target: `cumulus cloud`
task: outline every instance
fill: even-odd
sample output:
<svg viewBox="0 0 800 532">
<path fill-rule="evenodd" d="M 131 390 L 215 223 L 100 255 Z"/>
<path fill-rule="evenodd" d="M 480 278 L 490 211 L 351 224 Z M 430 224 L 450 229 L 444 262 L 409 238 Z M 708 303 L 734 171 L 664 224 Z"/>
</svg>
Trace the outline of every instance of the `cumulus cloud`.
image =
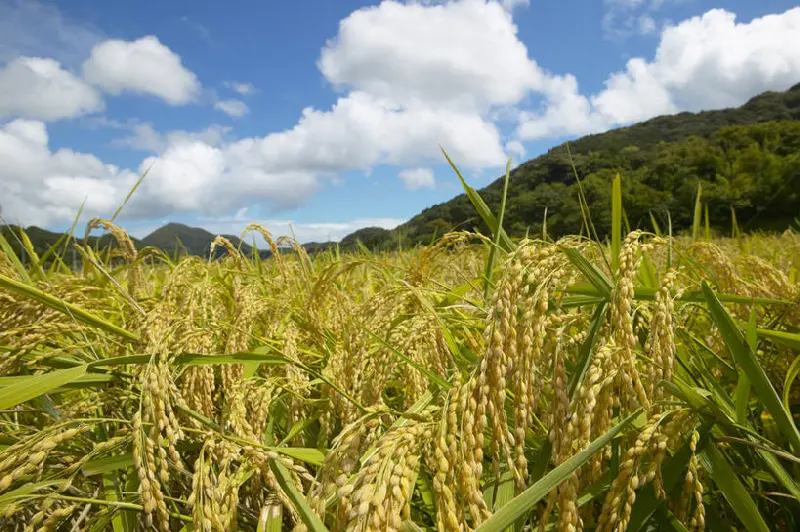
<svg viewBox="0 0 800 532">
<path fill-rule="evenodd" d="M 125 147 L 158 154 L 167 150 L 170 146 L 189 141 L 198 141 L 213 146 L 220 146 L 232 128 L 218 125 L 213 125 L 199 131 L 174 130 L 165 134 L 157 131 L 150 122 L 131 122 L 129 123 L 116 123 L 113 127 L 128 130 L 131 134 L 112 140 L 112 145 L 118 147 Z"/>
<path fill-rule="evenodd" d="M 231 99 L 217 101 L 214 105 L 215 109 L 219 110 L 231 117 L 236 118 L 242 117 L 249 113 L 249 108 L 242 100 Z"/>
<path fill-rule="evenodd" d="M 124 199 L 123 191 L 132 186 L 136 178 L 134 173 L 104 163 L 92 155 L 79 153 L 66 149 L 51 151 L 48 146 L 49 139 L 45 124 L 39 121 L 17 119 L 0 127 L 0 159 L 3 163 L 0 167 L 0 196 L 3 202 L 4 217 L 9 220 L 46 226 L 58 222 L 66 222 L 74 217 L 85 198 L 85 209 L 87 213 L 102 213 L 108 215 Z"/>
<path fill-rule="evenodd" d="M 434 188 L 435 182 L 433 170 L 429 168 L 416 168 L 403 170 L 397 175 L 403 182 L 406 189 L 411 190 L 417 190 L 421 188 Z"/>
<path fill-rule="evenodd" d="M 231 81 L 226 81 L 223 85 L 240 95 L 244 96 L 248 96 L 253 94 L 257 91 L 255 87 L 252 83 Z"/>
<path fill-rule="evenodd" d="M 156 96 L 173 105 L 186 104 L 196 99 L 200 90 L 200 84 L 195 74 L 183 65 L 180 57 L 163 44 L 154 36 L 147 36 L 134 41 L 107 40 L 94 47 L 89 58 L 83 64 L 83 76 L 89 82 L 114 95 L 118 95 L 126 91 Z"/>
<path fill-rule="evenodd" d="M 668 3 L 678 3 L 687 0 L 604 0 L 605 11 L 602 21 L 602 25 L 605 37 L 612 40 L 622 40 L 633 35 L 647 35 L 655 33 L 659 24 L 654 16 Z"/>
<path fill-rule="evenodd" d="M 768 90 L 785 90 L 800 79 L 800 49 L 786 44 L 800 39 L 800 7 L 782 13 L 763 16 L 746 23 L 737 23 L 735 14 L 721 9 L 716 9 L 664 29 L 654 58 L 650 61 L 640 58 L 630 59 L 625 70 L 613 74 L 607 79 L 604 90 L 589 97 L 580 94 L 576 80 L 570 76 L 562 78 L 560 91 L 550 91 L 545 112 L 523 113 L 518 134 L 523 139 L 532 139 L 564 134 L 580 134 L 601 131 L 612 126 L 640 121 L 662 114 L 737 106 L 756 94 Z"/>
<path fill-rule="evenodd" d="M 11 116 L 47 120 L 56 120 L 74 117 L 103 110 L 103 101 L 97 92 L 79 78 L 61 67 L 60 63 L 52 59 L 22 57 L 12 61 L 0 69 L 0 119 Z"/>
<path fill-rule="evenodd" d="M 438 5 L 408 4 L 387 0 L 376 6 L 357 10 L 340 22 L 338 35 L 326 44 L 319 61 L 319 69 L 335 87 L 351 87 L 400 104 L 423 103 L 433 106 L 482 111 L 493 105 L 518 103 L 528 91 L 541 83 L 542 73 L 536 64 L 528 58 L 526 46 L 517 38 L 517 30 L 510 15 L 499 3 L 476 0 L 464 0 Z"/>
</svg>

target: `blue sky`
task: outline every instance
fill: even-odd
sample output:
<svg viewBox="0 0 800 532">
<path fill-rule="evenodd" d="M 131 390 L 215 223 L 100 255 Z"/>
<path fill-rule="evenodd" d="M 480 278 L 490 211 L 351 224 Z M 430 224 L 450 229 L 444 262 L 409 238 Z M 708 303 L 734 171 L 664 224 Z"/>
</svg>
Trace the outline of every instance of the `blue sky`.
<svg viewBox="0 0 800 532">
<path fill-rule="evenodd" d="M 366 224 L 390 227 L 460 192 L 458 182 L 437 150 L 441 143 L 477 188 L 499 176 L 508 156 L 520 163 L 563 141 L 667 113 L 734 106 L 765 90 L 783 90 L 800 81 L 800 49 L 787 44 L 800 41 L 800 9 L 783 0 L 710 2 L 702 0 L 450 1 L 387 2 L 304 0 L 288 2 L 106 2 L 82 0 L 63 2 L 0 0 L 0 159 L 0 202 L 5 220 L 59 229 L 67 227 L 85 200 L 84 216 L 110 217 L 144 168 L 152 168 L 119 221 L 140 237 L 167 221 L 178 221 L 222 233 L 239 233 L 248 222 L 259 221 L 278 234 L 287 234 L 290 222 L 300 241 L 337 239 Z"/>
</svg>

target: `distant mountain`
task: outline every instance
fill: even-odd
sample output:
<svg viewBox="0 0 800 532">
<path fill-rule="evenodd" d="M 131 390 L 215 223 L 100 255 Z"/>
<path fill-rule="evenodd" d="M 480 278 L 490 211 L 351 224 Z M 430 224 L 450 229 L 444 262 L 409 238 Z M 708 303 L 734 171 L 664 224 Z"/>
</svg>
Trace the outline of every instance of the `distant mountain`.
<svg viewBox="0 0 800 532">
<path fill-rule="evenodd" d="M 649 227 L 651 211 L 665 224 L 668 210 L 676 230 L 690 225 L 698 182 L 703 185 L 703 196 L 709 206 L 711 224 L 723 227 L 731 221 L 730 207 L 735 207 L 739 222 L 752 221 L 748 228 L 762 227 L 781 228 L 800 208 L 800 83 L 784 92 L 765 92 L 738 108 L 661 116 L 638 124 L 580 138 L 558 146 L 541 155 L 518 166 L 511 171 L 504 227 L 513 236 L 541 233 L 546 212 L 548 235 L 553 236 L 580 232 L 581 216 L 573 164 L 583 184 L 593 219 L 600 234 L 609 229 L 610 181 L 618 171 L 623 177 L 624 204 L 630 224 Z M 487 231 L 464 193 L 446 202 L 431 206 L 387 234 L 373 246 L 386 247 L 398 242 L 427 243 L 435 236 L 453 229 Z M 498 209 L 504 181 L 499 178 L 478 192 L 495 213 Z"/>
<path fill-rule="evenodd" d="M 171 253 L 184 250 L 191 255 L 207 257 L 210 252 L 211 245 L 216 236 L 204 229 L 193 227 L 178 223 L 169 223 L 146 236 L 141 241 L 141 246 L 152 246 Z M 240 238 L 232 235 L 220 235 L 226 238 L 245 255 L 252 255 L 253 250 L 251 246 L 242 242 Z M 259 254 L 263 257 L 267 257 L 271 254 L 268 250 L 259 250 Z M 218 256 L 225 254 L 224 249 L 217 249 L 214 254 Z"/>
</svg>

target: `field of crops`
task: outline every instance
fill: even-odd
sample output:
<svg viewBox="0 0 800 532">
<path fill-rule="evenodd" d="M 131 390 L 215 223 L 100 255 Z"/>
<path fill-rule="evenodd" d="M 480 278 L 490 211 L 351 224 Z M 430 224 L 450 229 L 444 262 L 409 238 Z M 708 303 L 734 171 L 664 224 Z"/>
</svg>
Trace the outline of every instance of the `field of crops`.
<svg viewBox="0 0 800 532">
<path fill-rule="evenodd" d="M 287 239 L 277 241 L 257 226 L 273 247 L 294 248 L 263 262 L 241 255 L 221 238 L 230 255 L 216 262 L 189 256 L 176 261 L 154 250 L 134 250 L 124 231 L 109 222 L 92 222 L 111 231 L 120 244 L 116 261 L 85 248 L 82 271 L 70 272 L 57 261 L 22 266 L 14 255 L 0 254 L 0 530 L 328 530 L 797 530 L 800 525 L 800 436 L 798 432 L 800 349 L 800 234 L 728 238 L 680 237 L 620 230 L 618 210 L 611 239 L 603 242 L 580 238 L 510 240 L 495 221 L 493 238 L 453 232 L 429 246 L 388 254 L 326 252 L 311 256 Z"/>
</svg>

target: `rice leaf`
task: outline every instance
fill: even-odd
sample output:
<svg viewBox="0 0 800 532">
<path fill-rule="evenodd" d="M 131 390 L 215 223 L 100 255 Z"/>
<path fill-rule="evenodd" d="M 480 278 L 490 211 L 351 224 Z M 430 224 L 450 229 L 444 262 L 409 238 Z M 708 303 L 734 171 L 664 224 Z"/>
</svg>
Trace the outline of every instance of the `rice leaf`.
<svg viewBox="0 0 800 532">
<path fill-rule="evenodd" d="M 87 366 L 84 365 L 73 368 L 53 371 L 31 377 L 30 380 L 20 381 L 0 389 L 0 410 L 6 410 L 47 393 L 54 389 L 71 382 L 83 376 L 86 372 Z"/>
<path fill-rule="evenodd" d="M 611 242 L 612 274 L 616 277 L 619 266 L 621 248 L 622 216 L 622 203 L 621 178 L 619 174 L 616 174 L 612 186 L 611 224 Z"/>
<path fill-rule="evenodd" d="M 270 467 L 276 478 L 283 492 L 292 503 L 306 527 L 312 532 L 325 532 L 328 530 L 322 521 L 311 508 L 305 497 L 297 488 L 294 480 L 291 474 L 284 464 L 276 460 L 270 461 Z"/>
<path fill-rule="evenodd" d="M 757 506 L 726 458 L 714 444 L 708 444 L 699 454 L 709 474 L 728 502 L 733 511 L 749 532 L 766 532 L 770 530 L 759 511 Z"/>
<path fill-rule="evenodd" d="M 0 274 L 0 287 L 18 293 L 36 301 L 52 309 L 65 314 L 83 323 L 106 331 L 131 341 L 139 341 L 139 337 L 135 334 L 113 324 L 78 306 L 59 299 L 36 288 L 19 282 Z"/>
<path fill-rule="evenodd" d="M 794 451 L 795 455 L 800 455 L 800 434 L 789 413 L 785 408 L 767 375 L 731 317 L 707 283 L 703 282 L 702 288 L 706 298 L 712 318 L 737 364 L 746 374 L 756 394 L 773 417 L 781 433 L 786 437 Z"/>
<path fill-rule="evenodd" d="M 547 496 L 549 492 L 567 478 L 609 442 L 640 414 L 639 410 L 625 418 L 603 435 L 593 441 L 587 448 L 573 456 L 555 468 L 519 495 L 515 497 L 476 529 L 476 532 L 501 532 L 528 513 L 536 503 Z"/>
</svg>

